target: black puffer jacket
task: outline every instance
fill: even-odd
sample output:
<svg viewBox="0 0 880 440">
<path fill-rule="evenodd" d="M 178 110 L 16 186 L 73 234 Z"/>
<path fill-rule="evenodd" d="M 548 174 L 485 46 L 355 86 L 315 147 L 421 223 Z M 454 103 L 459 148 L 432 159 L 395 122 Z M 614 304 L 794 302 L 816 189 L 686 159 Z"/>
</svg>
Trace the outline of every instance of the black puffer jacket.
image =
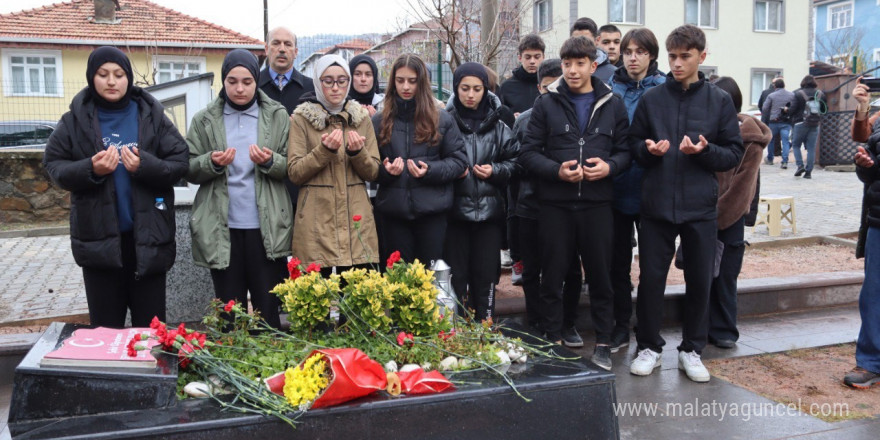
<svg viewBox="0 0 880 440">
<path fill-rule="evenodd" d="M 539 94 L 537 78 L 537 74 L 529 74 L 521 65 L 512 71 L 512 76 L 503 82 L 498 90 L 500 101 L 514 113 L 520 113 L 531 108 Z"/>
<path fill-rule="evenodd" d="M 467 168 L 467 158 L 464 151 L 464 141 L 456 123 L 447 112 L 440 110 L 438 128 L 441 138 L 437 145 L 429 145 L 425 143 L 414 143 L 415 127 L 410 109 L 409 115 L 397 115 L 394 121 L 390 143 L 379 145 L 380 159 L 392 161 L 399 157 L 405 161 L 411 158 L 414 162 L 423 161 L 428 165 L 427 173 L 420 179 L 412 178 L 405 165 L 402 173 L 397 176 L 390 175 L 384 166 L 380 166 L 378 179 L 379 187 L 376 197 L 375 209 L 384 214 L 403 219 L 411 220 L 427 215 L 448 212 L 453 204 L 453 181 Z M 377 135 L 381 132 L 382 113 L 378 113 L 371 118 Z"/>
<path fill-rule="evenodd" d="M 488 91 L 489 112 L 486 118 L 475 131 L 471 130 L 459 116 L 454 104 L 450 102 L 446 109 L 452 115 L 463 135 L 468 164 L 470 171 L 466 177 L 455 181 L 454 190 L 454 202 L 451 215 L 455 220 L 474 222 L 502 220 L 506 218 L 506 189 L 508 181 L 516 174 L 517 165 L 515 159 L 519 152 L 519 144 L 514 140 L 510 129 L 500 119 L 502 108 L 500 100 L 492 93 Z M 492 175 L 486 180 L 478 178 L 473 172 L 472 167 L 477 164 L 492 164 Z"/>
<path fill-rule="evenodd" d="M 93 174 L 91 157 L 104 149 L 95 105 L 87 88 L 76 95 L 47 143 L 43 163 L 53 181 L 62 188 L 71 192 L 70 224 L 72 252 L 77 265 L 92 268 L 122 268 L 121 244 L 117 218 L 115 185 L 112 175 L 99 177 Z M 131 191 L 132 195 L 137 274 L 146 275 L 164 272 L 172 267 L 176 255 L 175 241 L 174 194 L 173 185 L 186 175 L 189 166 L 187 145 L 180 133 L 164 113 L 164 107 L 150 95 L 138 87 L 131 87 L 132 100 L 139 105 L 138 147 L 141 161 L 139 169 L 131 175 Z M 155 207 L 157 198 L 163 198 L 167 210 L 160 210 Z"/>
<path fill-rule="evenodd" d="M 585 132 L 579 133 L 579 125 L 575 109 L 568 96 L 568 86 L 562 77 L 548 87 L 548 92 L 536 100 L 521 149 L 520 164 L 536 179 L 538 199 L 543 202 L 560 203 L 578 202 L 594 205 L 609 203 L 613 200 L 613 177 L 630 165 L 631 159 L 626 140 L 628 118 L 624 103 L 599 78 L 592 76 L 591 81 L 595 95 L 591 116 Z M 561 180 L 558 175 L 561 164 L 567 161 L 576 160 L 581 164 L 594 156 L 608 163 L 611 171 L 607 177 L 599 180 L 571 183 Z"/>
<path fill-rule="evenodd" d="M 522 163 L 522 155 L 517 157 L 518 171 L 518 178 L 519 186 L 513 214 L 519 217 L 533 219 L 537 219 L 540 207 L 537 199 L 536 190 L 536 183 L 533 177 L 529 175 Z M 513 128 L 513 135 L 520 147 L 523 143 L 533 110 L 529 109 L 518 116 Z"/>
<path fill-rule="evenodd" d="M 699 73 L 699 80 L 686 90 L 669 73 L 665 84 L 649 89 L 638 103 L 629 131 L 630 147 L 634 157 L 645 169 L 642 185 L 641 215 L 677 224 L 716 219 L 718 188 L 715 172 L 727 171 L 738 165 L 744 153 L 744 148 L 736 112 L 730 95 L 713 84 L 706 82 L 703 74 Z M 685 135 L 693 142 L 698 143 L 702 134 L 709 143 L 702 152 L 690 156 L 679 151 L 679 146 Z M 655 156 L 647 150 L 645 139 L 656 141 L 669 140 L 669 150 L 662 156 Z"/>
</svg>

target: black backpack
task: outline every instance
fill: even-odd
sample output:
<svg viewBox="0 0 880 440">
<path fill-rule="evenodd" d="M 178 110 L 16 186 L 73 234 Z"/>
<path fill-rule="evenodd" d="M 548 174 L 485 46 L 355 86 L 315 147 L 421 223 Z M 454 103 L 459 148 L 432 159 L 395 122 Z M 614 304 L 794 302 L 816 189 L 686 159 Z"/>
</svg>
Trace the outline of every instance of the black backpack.
<svg viewBox="0 0 880 440">
<path fill-rule="evenodd" d="M 822 115 L 827 112 L 827 106 L 823 101 L 824 94 L 820 96 L 821 92 L 817 90 L 812 96 L 808 96 L 803 90 L 799 90 L 800 93 L 805 102 L 803 113 L 804 122 L 810 125 L 817 125 L 820 123 Z"/>
</svg>

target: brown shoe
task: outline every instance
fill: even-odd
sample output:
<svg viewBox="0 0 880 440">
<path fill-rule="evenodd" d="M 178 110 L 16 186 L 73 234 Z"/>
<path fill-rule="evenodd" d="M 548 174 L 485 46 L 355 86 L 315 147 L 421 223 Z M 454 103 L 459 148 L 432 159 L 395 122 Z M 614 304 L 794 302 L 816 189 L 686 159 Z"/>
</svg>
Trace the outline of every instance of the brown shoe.
<svg viewBox="0 0 880 440">
<path fill-rule="evenodd" d="M 856 367 L 844 376 L 843 380 L 846 385 L 853 388 L 863 389 L 867 389 L 876 384 L 880 384 L 880 374 L 874 373 L 860 367 Z"/>
</svg>

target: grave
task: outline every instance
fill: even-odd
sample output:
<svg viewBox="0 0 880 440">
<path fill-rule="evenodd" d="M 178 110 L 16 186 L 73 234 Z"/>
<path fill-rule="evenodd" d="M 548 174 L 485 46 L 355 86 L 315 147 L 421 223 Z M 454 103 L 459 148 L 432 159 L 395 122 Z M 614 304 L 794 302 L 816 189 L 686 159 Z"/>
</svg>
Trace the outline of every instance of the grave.
<svg viewBox="0 0 880 440">
<path fill-rule="evenodd" d="M 310 410 L 300 417 L 295 429 L 276 418 L 221 410 L 218 403 L 210 399 L 178 401 L 175 396 L 177 373 L 173 355 L 160 359 L 156 371 L 136 374 L 103 369 L 81 370 L 40 368 L 39 360 L 75 329 L 74 325 L 55 323 L 49 328 L 16 369 L 12 403 L 10 408 L 9 429 L 14 439 L 84 438 L 93 439 L 125 438 L 206 439 L 214 440 L 269 437 L 359 439 L 363 438 L 438 439 L 494 438 L 517 439 L 554 438 L 619 439 L 618 424 L 613 408 L 616 398 L 613 374 L 593 367 L 583 359 L 562 348 L 555 349 L 560 354 L 577 360 L 530 359 L 526 364 L 513 364 L 508 372 L 524 399 L 498 377 L 484 372 L 458 373 L 450 376 L 458 388 L 454 391 L 435 395 L 394 397 L 382 392 L 335 407 Z"/>
</svg>

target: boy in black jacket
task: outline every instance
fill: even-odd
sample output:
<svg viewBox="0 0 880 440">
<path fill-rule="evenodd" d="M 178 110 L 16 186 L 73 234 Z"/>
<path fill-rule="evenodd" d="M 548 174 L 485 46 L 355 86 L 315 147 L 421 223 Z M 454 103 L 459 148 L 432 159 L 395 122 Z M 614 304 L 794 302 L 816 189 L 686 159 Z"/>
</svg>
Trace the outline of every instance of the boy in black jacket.
<svg viewBox="0 0 880 440">
<path fill-rule="evenodd" d="M 610 283 L 610 267 L 612 227 L 611 201 L 613 197 L 612 177 L 628 166 L 631 158 L 626 141 L 628 118 L 624 104 L 602 81 L 592 76 L 596 68 L 596 48 L 593 42 L 581 37 L 567 39 L 560 50 L 563 78 L 550 85 L 547 92 L 536 100 L 522 147 L 522 165 L 536 178 L 538 200 L 540 204 L 539 235 L 542 248 L 542 276 L 539 304 L 541 311 L 541 326 L 551 341 L 561 341 L 563 331 L 573 331 L 574 322 L 563 322 L 562 283 L 575 253 L 580 255 L 589 286 L 591 312 L 597 343 L 592 360 L 599 367 L 610 371 L 610 335 L 613 327 L 612 301 L 613 295 Z"/>
<path fill-rule="evenodd" d="M 730 95 L 708 82 L 698 68 L 706 58 L 704 33 L 697 26 L 685 25 L 674 30 L 665 41 L 671 68 L 665 84 L 647 91 L 637 106 L 629 133 L 631 151 L 637 162 L 645 168 L 641 204 L 642 220 L 639 241 L 640 276 L 637 305 L 637 329 L 638 355 L 631 365 L 631 374 L 648 375 L 659 366 L 664 339 L 660 335 L 666 278 L 675 249 L 675 238 L 680 235 L 684 261 L 686 291 L 681 345 L 679 349 L 679 367 L 695 382 L 707 382 L 710 375 L 700 360 L 700 354 L 708 340 L 708 302 L 716 250 L 716 210 L 718 187 L 715 172 L 729 170 L 738 164 L 744 151 L 736 114 Z"/>
</svg>

